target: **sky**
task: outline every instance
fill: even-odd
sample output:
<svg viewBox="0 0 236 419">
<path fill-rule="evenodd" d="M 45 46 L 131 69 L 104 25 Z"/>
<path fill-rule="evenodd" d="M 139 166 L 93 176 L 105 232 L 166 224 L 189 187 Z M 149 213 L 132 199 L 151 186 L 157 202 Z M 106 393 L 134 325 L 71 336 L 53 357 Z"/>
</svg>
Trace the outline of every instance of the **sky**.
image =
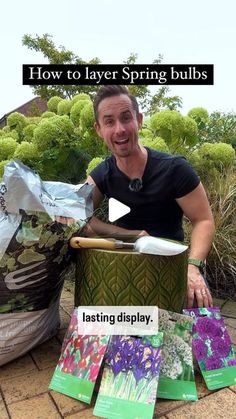
<svg viewBox="0 0 236 419">
<path fill-rule="evenodd" d="M 85 61 L 97 56 L 103 64 L 122 64 L 132 52 L 138 54 L 137 64 L 151 64 L 161 53 L 163 56 L 162 64 L 214 64 L 214 86 L 170 86 L 170 94 L 181 96 L 183 103 L 181 113 L 186 114 L 191 108 L 201 106 L 209 111 L 236 112 L 236 82 L 235 78 L 236 58 L 236 27 L 235 23 L 236 9 L 236 0 L 197 0 L 165 0 L 147 0 L 143 2 L 136 0 L 91 0 L 86 2 L 79 0 L 41 0 L 40 2 L 8 0 L 1 5 L 1 71 L 0 86 L 1 90 L 0 117 L 33 98 L 33 93 L 31 87 L 22 85 L 22 64 L 47 64 L 47 60 L 39 53 L 22 46 L 22 38 L 24 34 L 37 35 L 41 36 L 46 33 L 51 34 L 56 47 L 62 45 L 73 52 Z M 152 88 L 153 93 L 158 90 L 158 85 Z"/>
</svg>

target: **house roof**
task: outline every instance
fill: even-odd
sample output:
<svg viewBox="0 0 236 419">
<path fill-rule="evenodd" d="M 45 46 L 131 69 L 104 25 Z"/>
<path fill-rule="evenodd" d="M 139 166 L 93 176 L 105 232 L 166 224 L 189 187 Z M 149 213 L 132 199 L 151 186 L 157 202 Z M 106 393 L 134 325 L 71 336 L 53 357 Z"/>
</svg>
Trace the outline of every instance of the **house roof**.
<svg viewBox="0 0 236 419">
<path fill-rule="evenodd" d="M 35 104 L 38 108 L 40 112 L 45 112 L 47 109 L 47 102 L 46 100 L 41 98 L 42 97 L 36 97 L 31 100 L 27 102 L 19 107 L 10 112 L 10 113 L 15 112 L 19 112 L 25 115 L 26 116 L 31 116 L 30 110 L 31 106 Z"/>
<path fill-rule="evenodd" d="M 45 112 L 47 109 L 47 102 L 46 100 L 41 98 L 42 97 L 36 97 L 31 100 L 18 107 L 11 111 L 5 114 L 0 120 L 0 127 L 1 127 L 7 124 L 6 123 L 7 116 L 14 112 L 18 112 L 21 113 L 27 117 L 28 116 L 32 116 L 32 112 L 34 107 L 36 106 L 39 109 L 40 113 Z"/>
</svg>

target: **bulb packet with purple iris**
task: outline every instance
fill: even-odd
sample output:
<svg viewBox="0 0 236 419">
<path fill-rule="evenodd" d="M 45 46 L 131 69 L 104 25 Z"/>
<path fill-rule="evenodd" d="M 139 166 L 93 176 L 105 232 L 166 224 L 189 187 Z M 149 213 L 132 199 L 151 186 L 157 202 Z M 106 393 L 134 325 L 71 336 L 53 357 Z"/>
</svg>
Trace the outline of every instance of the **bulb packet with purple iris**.
<svg viewBox="0 0 236 419">
<path fill-rule="evenodd" d="M 148 419 L 153 417 L 161 360 L 161 350 L 163 337 L 163 333 L 159 332 L 158 335 L 141 337 L 125 336 L 113 336 L 109 344 L 105 357 L 105 365 L 101 383 L 93 414 L 100 417 L 122 419 L 130 419 L 135 418 L 144 419 Z"/>
<path fill-rule="evenodd" d="M 194 354 L 198 363 L 207 386 L 211 390 L 225 387 L 236 383 L 236 355 L 233 348 L 232 342 L 222 316 L 218 307 L 211 308 L 200 308 L 184 309 L 183 312 L 191 316 L 194 321 L 192 332 L 193 341 L 192 342 Z"/>
</svg>

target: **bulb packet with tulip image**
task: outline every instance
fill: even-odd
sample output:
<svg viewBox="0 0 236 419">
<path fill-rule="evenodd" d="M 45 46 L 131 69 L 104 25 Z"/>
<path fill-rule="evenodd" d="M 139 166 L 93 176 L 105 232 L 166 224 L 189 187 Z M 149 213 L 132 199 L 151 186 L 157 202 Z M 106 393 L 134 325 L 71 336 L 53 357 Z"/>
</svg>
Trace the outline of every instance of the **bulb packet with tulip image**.
<svg viewBox="0 0 236 419">
<path fill-rule="evenodd" d="M 78 308 L 75 308 L 72 314 L 70 323 L 65 337 L 63 343 L 60 357 L 49 386 L 49 388 L 90 404 L 95 384 L 101 365 L 107 346 L 109 340 L 109 336 L 88 335 L 80 335 L 79 329 L 80 330 L 78 314 Z"/>
<path fill-rule="evenodd" d="M 218 307 L 214 307 L 212 308 L 202 308 L 184 309 L 183 312 L 191 316 L 194 321 L 192 332 L 193 342 L 193 352 L 197 360 L 208 389 L 212 390 L 221 388 L 232 385 L 236 383 L 236 357 L 231 340 L 222 316 Z"/>
<path fill-rule="evenodd" d="M 192 338 L 191 334 L 193 322 L 192 318 L 188 316 L 161 309 L 159 309 L 159 331 L 164 333 L 163 340 L 162 357 L 160 374 L 158 386 L 157 397 L 162 398 L 180 400 L 196 400 L 198 399 L 194 375 L 192 348 Z"/>
</svg>

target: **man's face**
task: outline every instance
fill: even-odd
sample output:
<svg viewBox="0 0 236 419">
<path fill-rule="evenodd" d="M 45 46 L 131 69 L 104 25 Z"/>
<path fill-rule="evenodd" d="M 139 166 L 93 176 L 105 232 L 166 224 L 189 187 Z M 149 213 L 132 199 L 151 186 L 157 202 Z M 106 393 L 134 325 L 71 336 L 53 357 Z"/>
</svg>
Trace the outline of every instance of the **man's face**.
<svg viewBox="0 0 236 419">
<path fill-rule="evenodd" d="M 99 103 L 98 110 L 98 123 L 95 123 L 96 130 L 99 136 L 103 138 L 108 147 L 113 154 L 118 157 L 126 157 L 132 155 L 132 152 L 137 148 L 138 140 L 138 131 L 142 124 L 142 113 L 137 115 L 132 105 L 130 98 L 124 94 L 113 96 L 104 99 Z"/>
</svg>

